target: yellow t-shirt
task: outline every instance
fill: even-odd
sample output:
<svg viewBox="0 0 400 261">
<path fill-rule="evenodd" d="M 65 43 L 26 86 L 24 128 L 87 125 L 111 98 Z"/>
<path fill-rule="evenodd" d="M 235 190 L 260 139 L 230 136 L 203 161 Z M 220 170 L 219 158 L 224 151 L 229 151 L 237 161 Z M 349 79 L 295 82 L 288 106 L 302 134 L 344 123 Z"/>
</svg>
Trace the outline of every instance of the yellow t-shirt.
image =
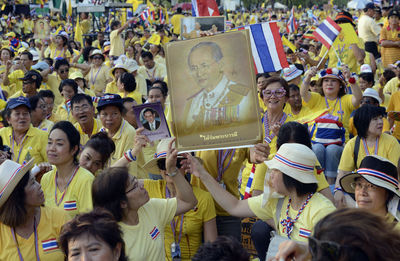
<svg viewBox="0 0 400 261">
<path fill-rule="evenodd" d="M 296 114 L 293 114 L 291 106 L 287 103 L 285 106 L 284 111 L 290 117 L 292 121 L 297 121 L 297 120 L 302 118 L 310 114 L 311 112 L 309 108 L 303 105 L 299 113 L 295 115 Z"/>
<path fill-rule="evenodd" d="M 354 117 L 352 116 L 349 120 L 349 133 L 356 137 L 357 134 L 357 130 L 354 125 Z M 383 118 L 383 127 L 382 132 L 385 132 L 390 130 L 390 126 L 388 120 L 385 118 Z"/>
<path fill-rule="evenodd" d="M 45 261 L 64 261 L 64 255 L 57 242 L 58 241 L 61 229 L 67 219 L 64 211 L 46 206 L 41 208 L 41 214 L 39 223 L 37 227 L 38 247 L 40 260 Z M 1 223 L 0 224 L 0 260 L 20 260 L 19 257 L 17 248 L 11 232 L 11 228 Z M 32 233 L 28 239 L 20 236 L 16 233 L 16 237 L 22 256 L 24 260 L 36 260 L 35 239 L 34 233 Z"/>
<path fill-rule="evenodd" d="M 69 62 L 72 56 L 72 55 L 69 50 L 65 47 L 64 46 L 63 50 L 58 50 L 54 44 L 51 44 L 45 51 L 44 55 L 45 57 L 49 57 L 53 59 L 60 57 L 67 59 Z"/>
<path fill-rule="evenodd" d="M 63 192 L 57 188 L 57 203 L 56 205 L 55 191 L 56 187 L 55 182 L 55 177 L 57 170 L 54 165 L 52 170 L 44 174 L 41 180 L 41 184 L 45 197 L 45 205 L 47 206 L 56 207 L 67 212 L 69 218 L 73 219 L 72 218 L 76 215 L 80 213 L 91 211 L 93 207 L 92 200 L 91 190 L 92 184 L 94 177 L 90 172 L 82 167 L 79 167 L 74 177 L 67 188 L 63 198 Z"/>
<path fill-rule="evenodd" d="M 59 86 L 61 82 L 61 78 L 56 74 L 54 73 L 48 75 L 47 85 L 51 91 L 52 91 L 55 96 L 54 104 L 56 108 L 57 107 L 62 104 L 64 103 L 64 99 L 61 94 L 59 90 Z"/>
<path fill-rule="evenodd" d="M 400 80 L 398 77 L 394 77 L 385 84 L 384 89 L 384 93 L 387 94 L 393 94 L 399 90 L 399 86 Z"/>
<path fill-rule="evenodd" d="M 388 109 L 387 107 L 387 112 L 394 111 L 400 111 L 400 91 L 397 91 L 393 93 L 390 99 Z M 396 121 L 394 122 L 395 128 L 394 126 L 393 136 L 397 138 L 398 139 L 400 139 L 400 121 Z M 397 166 L 397 162 L 395 165 Z"/>
<path fill-rule="evenodd" d="M 165 260 L 164 237 L 165 234 L 164 229 L 172 220 L 176 212 L 177 206 L 177 202 L 176 198 L 166 199 L 156 199 L 154 198 L 138 209 L 139 224 L 132 226 L 119 222 L 119 224 L 123 233 L 123 237 L 125 244 L 125 249 L 127 257 L 131 260 L 139 261 L 158 260 Z"/>
<path fill-rule="evenodd" d="M 249 157 L 249 150 L 246 148 L 242 148 L 240 149 L 235 149 L 230 165 L 228 165 L 231 159 L 232 153 L 229 153 L 226 158 L 223 162 L 223 168 L 227 168 L 222 176 L 222 180 L 226 187 L 226 190 L 236 198 L 240 197 L 238 189 L 238 177 L 239 173 L 244 161 L 246 161 Z M 218 165 L 217 161 L 219 152 L 216 150 L 209 150 L 207 151 L 202 151 L 196 152 L 196 156 L 202 159 L 204 167 L 210 175 L 217 179 L 218 175 Z M 192 175 L 191 184 L 194 186 L 199 187 L 207 191 L 207 190 L 203 183 L 196 177 Z M 227 212 L 220 206 L 214 201 L 216 209 L 217 216 L 229 216 L 229 213 Z"/>
<path fill-rule="evenodd" d="M 48 133 L 49 133 L 51 129 L 54 125 L 54 122 L 51 121 L 47 119 L 44 119 L 39 125 L 37 128 L 41 130 L 46 131 Z"/>
<path fill-rule="evenodd" d="M 377 155 L 381 156 L 390 160 L 393 164 L 397 166 L 400 155 L 400 145 L 394 137 L 386 133 L 382 133 L 378 141 L 378 151 Z M 354 166 L 354 149 L 356 140 L 356 136 L 355 138 L 350 139 L 344 148 L 339 165 L 338 169 L 344 171 L 352 171 L 356 169 L 356 166 Z M 357 165 L 360 166 L 362 160 L 366 157 L 366 153 L 362 139 L 360 143 L 357 160 Z M 369 155 L 374 155 L 375 151 L 375 146 L 372 148 L 368 147 L 368 151 Z"/>
<path fill-rule="evenodd" d="M 85 77 L 87 82 L 90 87 L 90 89 L 94 91 L 97 96 L 101 96 L 104 92 L 107 84 L 109 80 L 109 67 L 103 64 L 99 69 L 96 69 L 92 67 L 89 72 Z"/>
<path fill-rule="evenodd" d="M 300 235 L 300 231 L 309 232 L 312 236 L 312 231 L 317 222 L 336 209 L 332 202 L 324 196 L 317 192 L 311 198 L 296 222 L 294 224 L 290 239 L 297 241 L 306 242 L 308 237 Z M 278 199 L 274 198 L 269 199 L 263 208 L 262 205 L 263 195 L 259 195 L 248 199 L 248 205 L 257 217 L 263 220 L 274 219 L 274 223 L 279 225 L 277 231 L 280 236 L 287 236 L 283 229 L 284 228 L 280 222 L 286 218 L 286 214 L 289 197 L 285 197 L 282 206 L 279 223 L 276 219 L 276 210 Z M 299 213 L 290 206 L 289 211 L 289 215 L 293 220 L 297 215 Z"/>
<path fill-rule="evenodd" d="M 216 217 L 214 202 L 210 193 L 196 187 L 193 187 L 193 191 L 198 201 L 197 206 L 184 214 L 182 228 L 182 234 L 180 244 L 182 261 L 186 260 L 190 261 L 193 256 L 197 251 L 202 242 L 203 234 L 203 224 L 208 221 Z M 144 182 L 144 188 L 148 191 L 150 198 L 166 198 L 166 182 L 163 180 L 152 180 L 146 179 Z M 174 241 L 171 225 L 167 224 L 165 228 L 165 240 L 166 260 L 172 260 L 171 255 L 171 245 Z M 180 216 L 175 218 L 175 237 L 177 241 L 179 240 L 180 226 L 182 221 Z"/>
<path fill-rule="evenodd" d="M 48 138 L 48 133 L 44 131 L 40 130 L 36 128 L 31 125 L 28 130 L 22 144 L 19 145 L 14 142 L 12 134 L 12 127 L 7 127 L 0 129 L 0 137 L 2 138 L 3 144 L 9 146 L 13 155 L 12 160 L 17 162 L 20 164 L 27 162 L 33 157 L 36 164 L 43 162 L 47 162 L 46 146 Z"/>
<path fill-rule="evenodd" d="M 77 121 L 74 125 L 77 130 L 79 131 L 80 135 L 80 147 L 83 148 L 90 138 L 88 134 L 84 133 L 79 123 Z M 94 123 L 92 132 L 90 136 L 91 136 L 101 131 L 102 126 L 100 120 L 96 119 L 94 119 Z"/>
<path fill-rule="evenodd" d="M 128 97 L 132 98 L 136 101 L 138 105 L 142 104 L 142 94 L 137 90 L 133 90 L 135 91 L 131 92 L 126 95 L 122 92 L 118 92 L 118 93 L 122 98 L 126 98 Z"/>
<path fill-rule="evenodd" d="M 167 74 L 165 65 L 161 64 L 155 62 L 155 64 L 152 70 L 148 70 L 145 66 L 140 66 L 138 70 L 138 74 L 140 75 L 145 79 L 149 79 L 154 78 L 161 79 L 165 78 Z"/>
<path fill-rule="evenodd" d="M 110 51 L 109 56 L 119 56 L 123 54 L 124 54 L 124 42 L 122 37 L 121 34 L 118 34 L 118 28 L 117 30 L 113 30 L 110 34 Z"/>
<path fill-rule="evenodd" d="M 185 16 L 181 14 L 177 14 L 173 15 L 170 21 L 170 22 L 173 27 L 173 33 L 176 34 L 180 35 L 181 33 L 181 19 L 184 18 L 185 18 Z"/>
<path fill-rule="evenodd" d="M 350 116 L 352 112 L 355 108 L 352 103 L 352 95 L 346 94 L 340 98 L 333 100 L 327 99 L 329 106 L 329 113 L 335 116 L 338 116 L 343 125 L 346 130 L 346 142 L 349 138 L 348 128 Z M 303 99 L 304 104 L 313 112 L 322 111 L 327 109 L 326 101 L 324 97 L 317 93 L 311 92 L 311 97 L 307 104 Z"/>
<path fill-rule="evenodd" d="M 65 103 L 58 106 L 56 112 L 57 116 L 60 121 L 68 121 L 72 123 L 72 124 L 76 123 L 76 120 L 72 115 L 70 107 Z"/>
<path fill-rule="evenodd" d="M 24 73 L 23 71 L 19 69 L 12 72 L 8 75 L 8 77 L 10 84 L 6 86 L 5 87 L 5 88 L 8 92 L 9 96 L 11 96 L 15 93 L 19 91 L 22 91 L 22 81 L 19 79 L 24 77 Z M 10 88 L 13 83 L 15 85 L 14 88 Z"/>
<path fill-rule="evenodd" d="M 115 94 L 119 92 L 119 90 L 116 84 L 116 80 L 115 79 L 111 82 L 109 82 L 106 86 L 105 93 L 110 93 Z"/>
<path fill-rule="evenodd" d="M 136 89 L 142 96 L 147 96 L 147 86 L 146 79 L 142 76 L 138 74 L 135 76 L 136 84 L 137 84 Z M 165 77 L 164 80 L 165 82 Z"/>
</svg>

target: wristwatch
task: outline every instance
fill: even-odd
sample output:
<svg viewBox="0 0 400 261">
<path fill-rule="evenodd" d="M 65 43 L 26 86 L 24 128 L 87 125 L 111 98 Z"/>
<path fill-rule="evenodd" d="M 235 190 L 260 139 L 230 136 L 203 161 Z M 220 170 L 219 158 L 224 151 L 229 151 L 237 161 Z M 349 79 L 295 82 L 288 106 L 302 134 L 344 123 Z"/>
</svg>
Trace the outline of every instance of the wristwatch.
<svg viewBox="0 0 400 261">
<path fill-rule="evenodd" d="M 177 168 L 171 173 L 170 173 L 165 174 L 170 177 L 173 177 L 177 175 L 179 171 L 179 169 Z"/>
</svg>

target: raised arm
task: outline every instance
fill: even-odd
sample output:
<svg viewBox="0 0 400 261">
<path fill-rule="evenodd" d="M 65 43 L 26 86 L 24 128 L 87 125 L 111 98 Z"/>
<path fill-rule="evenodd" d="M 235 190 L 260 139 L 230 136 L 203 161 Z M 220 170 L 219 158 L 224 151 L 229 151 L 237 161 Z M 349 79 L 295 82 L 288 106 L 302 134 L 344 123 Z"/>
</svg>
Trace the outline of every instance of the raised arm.
<svg viewBox="0 0 400 261">
<path fill-rule="evenodd" d="M 190 155 L 188 155 L 187 163 L 190 169 L 190 172 L 201 180 L 213 197 L 216 202 L 228 212 L 233 216 L 241 217 L 245 217 L 256 216 L 251 210 L 248 204 L 248 200 L 239 200 L 220 186 L 220 184 L 206 171 L 202 165 L 197 159 Z"/>
<path fill-rule="evenodd" d="M 310 101 L 311 97 L 311 94 L 309 90 L 311 78 L 315 76 L 317 73 L 317 68 L 315 67 L 311 67 L 309 71 L 308 70 L 301 86 L 300 90 L 300 94 L 302 98 L 306 103 Z"/>
</svg>

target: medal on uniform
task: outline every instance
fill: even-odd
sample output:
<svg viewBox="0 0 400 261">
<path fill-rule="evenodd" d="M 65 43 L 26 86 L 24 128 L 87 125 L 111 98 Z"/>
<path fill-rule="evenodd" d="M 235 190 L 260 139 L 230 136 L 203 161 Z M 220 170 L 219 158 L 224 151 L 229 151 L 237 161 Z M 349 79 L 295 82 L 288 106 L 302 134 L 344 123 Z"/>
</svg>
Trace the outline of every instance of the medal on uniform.
<svg viewBox="0 0 400 261">
<path fill-rule="evenodd" d="M 173 261 L 181 261 L 181 252 L 179 244 L 175 242 L 174 241 L 171 245 L 171 256 Z"/>
</svg>

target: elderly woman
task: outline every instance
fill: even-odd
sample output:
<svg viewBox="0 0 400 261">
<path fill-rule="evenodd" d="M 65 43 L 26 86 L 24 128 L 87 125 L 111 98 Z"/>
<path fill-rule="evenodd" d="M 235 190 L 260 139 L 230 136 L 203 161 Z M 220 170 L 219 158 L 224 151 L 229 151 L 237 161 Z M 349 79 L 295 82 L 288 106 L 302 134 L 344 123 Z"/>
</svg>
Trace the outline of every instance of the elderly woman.
<svg viewBox="0 0 400 261">
<path fill-rule="evenodd" d="M 220 185 L 204 168 L 198 160 L 189 155 L 189 158 L 187 163 L 190 167 L 190 172 L 201 180 L 218 204 L 232 215 L 239 217 L 249 217 L 256 216 L 263 220 L 274 219 L 277 234 L 284 237 L 298 241 L 305 241 L 313 229 L 314 225 L 323 217 L 336 209 L 331 202 L 317 191 L 317 180 L 314 175 L 314 169 L 317 159 L 315 155 L 311 149 L 304 145 L 295 143 L 287 143 L 282 145 L 271 160 L 264 162 L 270 170 L 270 179 L 269 183 L 272 191 L 284 196 L 280 200 L 264 190 L 264 194 L 244 200 L 239 200 L 223 189 Z"/>
<path fill-rule="evenodd" d="M 87 81 L 89 84 L 90 89 L 94 91 L 97 97 L 98 96 L 102 96 L 106 88 L 107 83 L 111 82 L 111 79 L 109 77 L 109 68 L 104 64 L 105 58 L 101 50 L 96 49 L 94 50 L 93 50 L 89 57 L 89 58 L 91 62 L 91 68 L 87 76 Z"/>
<path fill-rule="evenodd" d="M 21 97 L 10 99 L 7 104 L 6 109 L 6 119 L 10 126 L 0 129 L 0 136 L 3 140 L 3 144 L 8 146 L 11 148 L 12 160 L 21 164 L 28 161 L 34 157 L 35 163 L 46 162 L 47 158 L 45 146 L 42 146 L 47 143 L 47 132 L 37 129 L 31 125 L 31 106 L 28 99 L 29 98 Z"/>
<path fill-rule="evenodd" d="M 168 146 L 166 164 L 167 172 L 175 184 L 176 194 L 175 198 L 162 199 L 150 198 L 147 192 L 136 178 L 130 175 L 126 168 L 111 168 L 104 171 L 96 177 L 92 187 L 92 191 L 94 207 L 103 207 L 112 213 L 114 217 L 119 223 L 122 229 L 128 257 L 132 260 L 165 260 L 164 237 L 165 233 L 164 228 L 171 222 L 175 216 L 179 216 L 193 208 L 198 203 L 189 184 L 185 179 L 184 176 L 179 174 L 179 170 L 176 166 L 177 150 L 172 148 L 172 141 Z M 172 250 L 178 251 L 176 245 L 171 245 Z"/>
<path fill-rule="evenodd" d="M 214 202 L 209 193 L 197 187 L 193 187 L 193 192 L 198 201 L 197 207 L 173 219 L 169 225 L 165 228 L 165 247 L 167 259 L 172 261 L 175 253 L 171 253 L 171 245 L 175 243 L 180 247 L 180 256 L 181 260 L 190 260 L 197 251 L 202 242 L 211 242 L 215 240 L 217 236 L 216 218 Z M 162 139 L 158 145 L 156 154 L 153 159 L 146 163 L 144 167 L 152 173 L 158 173 L 162 175 L 163 180 L 153 180 L 147 179 L 143 180 L 144 188 L 148 191 L 150 198 L 171 198 L 177 196 L 176 186 L 172 178 L 167 175 L 166 164 L 166 156 L 164 152 L 168 150 L 168 144 L 172 139 Z M 181 167 L 182 157 L 177 157 L 177 166 L 180 170 L 179 175 L 186 175 Z"/>
<path fill-rule="evenodd" d="M 348 174 L 340 179 L 340 184 L 345 192 L 355 194 L 355 198 L 358 208 L 362 208 L 369 212 L 385 218 L 389 223 L 393 223 L 397 229 L 400 229 L 400 212 L 398 212 L 398 204 L 400 196 L 397 169 L 395 165 L 388 160 L 380 156 L 370 155 L 363 159 L 359 168 L 356 172 Z"/>
<path fill-rule="evenodd" d="M 365 157 L 371 155 L 379 155 L 389 160 L 397 166 L 400 155 L 400 145 L 394 137 L 386 133 L 382 133 L 383 125 L 383 118 L 386 114 L 384 108 L 366 104 L 356 110 L 354 118 L 354 124 L 357 130 L 358 135 L 350 140 L 345 147 L 340 161 L 338 178 L 336 182 L 335 196 L 335 200 L 338 205 L 341 205 L 344 198 L 339 185 L 339 179 L 358 168 Z"/>
<path fill-rule="evenodd" d="M 352 111 L 359 106 L 362 97 L 362 93 L 354 78 L 349 78 L 351 89 L 353 94 L 351 95 L 345 93 L 346 84 L 344 75 L 349 76 L 349 70 L 347 66 L 344 66 L 344 74 L 336 68 L 331 68 L 321 71 L 318 84 L 322 86 L 323 95 L 309 91 L 310 82 L 312 77 L 316 75 L 317 71 L 315 67 L 311 68 L 304 80 L 300 91 L 304 104 L 313 112 L 328 110 L 327 118 L 334 120 L 339 124 L 342 124 L 345 130 L 343 134 L 336 132 L 331 135 L 317 131 L 316 135 L 319 139 L 314 139 L 313 150 L 317 156 L 319 161 L 324 169 L 329 183 L 334 184 L 337 173 L 337 169 L 343 149 L 343 143 L 349 138 L 348 129 L 349 119 Z"/>
<path fill-rule="evenodd" d="M 0 260 L 37 260 L 60 261 L 64 260 L 64 256 L 58 246 L 57 241 L 62 225 L 66 222 L 65 213 L 61 210 L 48 207 L 43 205 L 45 201 L 44 195 L 40 185 L 29 171 L 32 167 L 34 163 L 33 159 L 23 166 L 8 159 L 0 165 L 0 189 L 1 193 L 0 202 Z"/>
<path fill-rule="evenodd" d="M 126 261 L 128 260 L 125 254 L 125 244 L 122 238 L 122 232 L 119 226 L 110 213 L 101 209 L 96 209 L 91 212 L 79 215 L 64 225 L 62 229 L 59 242 L 62 249 L 68 261 L 88 260 L 95 261 L 101 261 L 105 260 L 112 261 Z"/>
</svg>

